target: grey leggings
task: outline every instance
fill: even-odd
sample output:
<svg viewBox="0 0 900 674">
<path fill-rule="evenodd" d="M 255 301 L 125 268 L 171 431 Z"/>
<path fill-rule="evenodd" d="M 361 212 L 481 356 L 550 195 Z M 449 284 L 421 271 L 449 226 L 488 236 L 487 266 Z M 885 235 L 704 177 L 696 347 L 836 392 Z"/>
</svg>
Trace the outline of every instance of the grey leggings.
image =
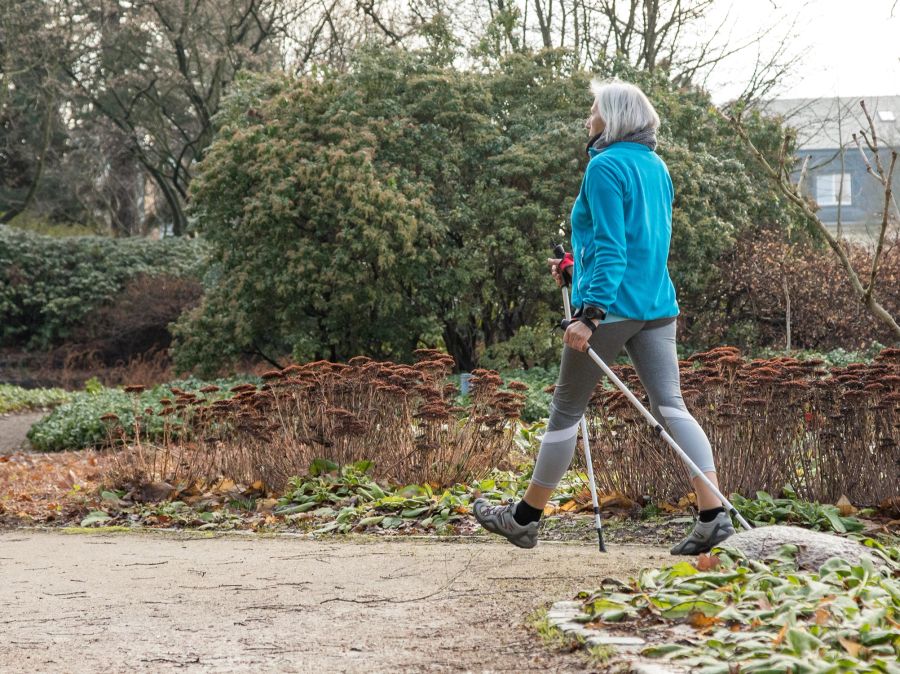
<svg viewBox="0 0 900 674">
<path fill-rule="evenodd" d="M 591 338 L 590 345 L 606 364 L 612 364 L 624 346 L 649 397 L 653 416 L 661 423 L 703 472 L 715 471 L 710 443 L 705 433 L 687 409 L 682 398 L 675 340 L 676 328 L 675 317 L 651 321 L 624 320 L 600 325 Z M 602 371 L 586 353 L 565 346 L 563 352 L 559 376 L 551 405 L 548 426 L 536 461 L 532 482 L 542 487 L 555 488 L 570 465 L 574 454 L 580 420 Z M 698 474 L 690 470 L 692 478 Z"/>
</svg>

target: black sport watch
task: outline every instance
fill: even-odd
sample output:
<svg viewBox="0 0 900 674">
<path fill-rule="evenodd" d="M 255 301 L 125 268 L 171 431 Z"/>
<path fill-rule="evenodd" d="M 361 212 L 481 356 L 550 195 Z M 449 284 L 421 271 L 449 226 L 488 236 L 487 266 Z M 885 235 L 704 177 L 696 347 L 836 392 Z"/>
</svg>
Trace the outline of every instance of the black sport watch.
<svg viewBox="0 0 900 674">
<path fill-rule="evenodd" d="M 591 320 L 595 319 L 604 320 L 607 312 L 600 307 L 584 304 L 580 313 L 580 318 Z"/>
<path fill-rule="evenodd" d="M 577 316 L 578 320 L 588 326 L 593 333 L 597 326 L 593 322 L 593 320 L 597 319 L 601 321 L 606 317 L 606 311 L 599 307 L 585 304 L 582 307 Z"/>
</svg>

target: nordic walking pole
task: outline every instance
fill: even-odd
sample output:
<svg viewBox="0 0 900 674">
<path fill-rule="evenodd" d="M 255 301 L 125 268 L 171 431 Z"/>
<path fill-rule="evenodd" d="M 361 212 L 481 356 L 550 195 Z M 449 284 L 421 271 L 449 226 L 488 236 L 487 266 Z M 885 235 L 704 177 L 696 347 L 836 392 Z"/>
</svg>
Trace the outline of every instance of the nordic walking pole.
<svg viewBox="0 0 900 674">
<path fill-rule="evenodd" d="M 603 361 L 589 344 L 586 353 L 601 369 L 606 375 L 628 399 L 661 438 L 666 441 L 726 507 L 731 515 L 735 517 L 744 529 L 748 530 L 752 528 L 731 503 L 698 467 L 689 456 L 616 375 Z M 563 291 L 565 298 L 566 318 L 561 324 L 564 330 L 571 321 L 571 312 L 565 287 Z M 599 512 L 597 508 L 596 495 L 593 485 L 593 470 L 589 474 L 592 490 L 599 532 Z M 586 438 L 586 422 L 582 416 L 582 432 Z M 589 451 L 585 442 L 585 454 L 589 459 Z M 562 249 L 561 245 L 554 250 L 555 255 Z"/>
<path fill-rule="evenodd" d="M 585 416 L 581 416 L 580 424 L 583 448 L 595 521 L 595 528 L 597 532 L 600 552 L 606 552 L 603 538 L 601 517 L 588 438 L 588 429 Z M 571 320 L 571 306 L 568 291 L 568 279 L 566 274 L 560 269 L 560 277 L 563 282 L 562 289 L 562 295 L 566 320 Z M 565 252 L 562 245 L 557 245 L 554 249 L 554 255 L 559 258 L 564 258 Z"/>
</svg>

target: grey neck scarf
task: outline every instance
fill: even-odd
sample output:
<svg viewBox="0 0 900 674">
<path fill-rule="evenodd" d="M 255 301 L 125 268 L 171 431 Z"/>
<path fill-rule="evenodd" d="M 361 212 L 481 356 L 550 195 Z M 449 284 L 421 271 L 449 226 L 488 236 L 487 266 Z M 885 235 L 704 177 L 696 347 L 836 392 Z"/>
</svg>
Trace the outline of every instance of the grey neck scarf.
<svg viewBox="0 0 900 674">
<path fill-rule="evenodd" d="M 623 137 L 611 142 L 602 138 L 602 133 L 598 134 L 591 138 L 588 144 L 587 149 L 593 148 L 599 151 L 604 150 L 615 142 L 629 142 L 641 144 L 646 146 L 651 150 L 655 150 L 658 144 L 655 130 L 646 128 L 627 135 Z"/>
</svg>

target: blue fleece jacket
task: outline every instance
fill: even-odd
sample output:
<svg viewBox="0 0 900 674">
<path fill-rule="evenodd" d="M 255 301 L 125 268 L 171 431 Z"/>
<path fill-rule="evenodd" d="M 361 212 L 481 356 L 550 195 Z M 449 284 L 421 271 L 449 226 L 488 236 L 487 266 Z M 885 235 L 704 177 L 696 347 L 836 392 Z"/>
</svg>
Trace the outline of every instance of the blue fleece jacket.
<svg viewBox="0 0 900 674">
<path fill-rule="evenodd" d="M 572 210 L 572 245 L 574 261 L 572 306 L 578 308 L 585 304 L 601 307 L 613 315 L 639 320 L 651 320 L 678 315 L 678 310 L 674 288 L 667 269 L 672 223 L 673 184 L 663 160 L 645 145 L 628 142 L 617 142 L 600 151 L 590 149 L 592 157 L 584 174 L 581 188 Z"/>
</svg>

